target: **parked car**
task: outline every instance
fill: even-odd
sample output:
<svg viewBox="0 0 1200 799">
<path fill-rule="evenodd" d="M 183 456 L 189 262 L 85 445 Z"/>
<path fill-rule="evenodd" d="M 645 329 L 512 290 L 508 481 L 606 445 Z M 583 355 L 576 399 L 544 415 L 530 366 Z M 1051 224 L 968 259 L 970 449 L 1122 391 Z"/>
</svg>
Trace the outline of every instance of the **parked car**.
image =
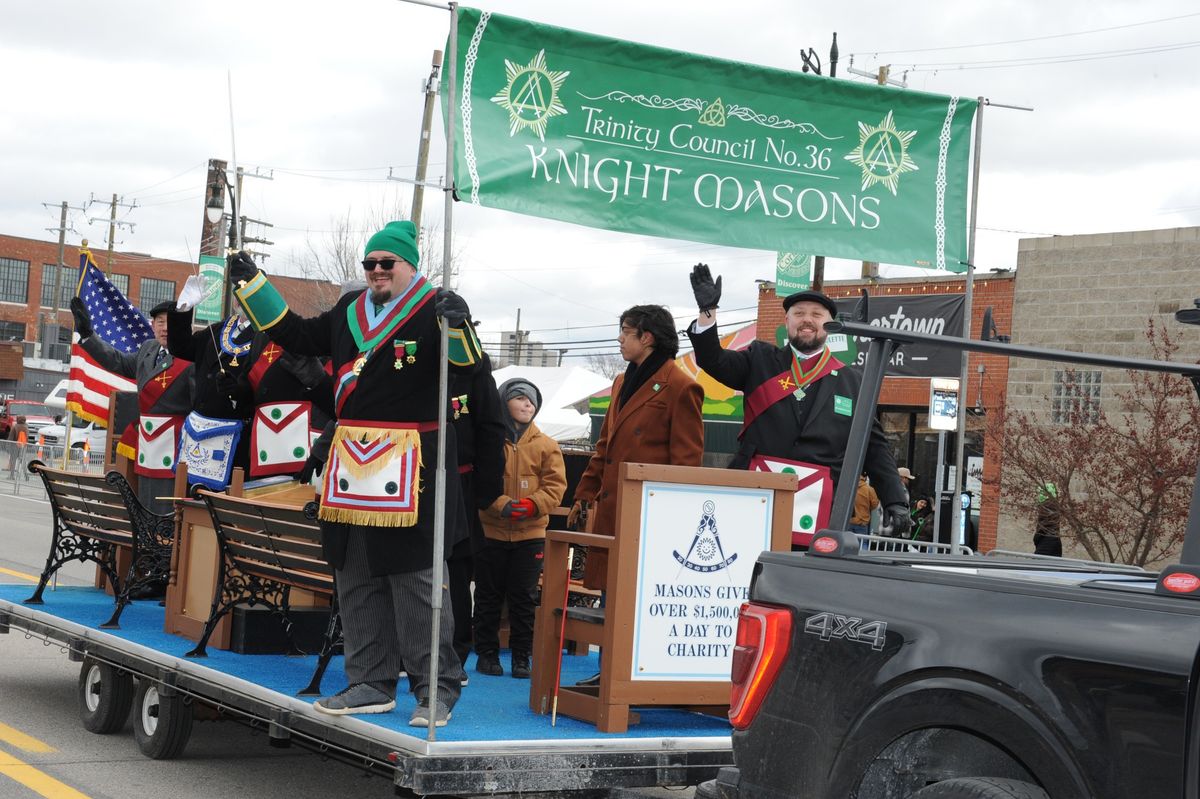
<svg viewBox="0 0 1200 799">
<path fill-rule="evenodd" d="M 0 412 L 0 438 L 6 438 L 17 417 L 22 416 L 26 417 L 26 422 L 29 432 L 31 442 L 42 428 L 54 423 L 54 411 L 42 402 L 19 400 L 10 400 Z"/>
<path fill-rule="evenodd" d="M 74 417 L 70 438 L 71 449 L 81 449 L 87 446 L 92 452 L 103 453 L 107 437 L 107 429 L 101 425 L 76 417 Z M 65 441 L 66 433 L 65 424 L 59 423 L 45 426 L 39 430 L 39 436 L 44 444 L 50 446 L 62 446 Z"/>
</svg>

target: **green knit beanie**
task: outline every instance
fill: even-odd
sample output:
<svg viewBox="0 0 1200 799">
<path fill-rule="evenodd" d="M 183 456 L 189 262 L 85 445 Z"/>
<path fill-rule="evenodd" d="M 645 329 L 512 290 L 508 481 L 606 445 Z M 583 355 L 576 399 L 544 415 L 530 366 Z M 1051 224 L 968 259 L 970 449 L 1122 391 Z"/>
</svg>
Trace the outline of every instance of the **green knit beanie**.
<svg viewBox="0 0 1200 799">
<path fill-rule="evenodd" d="M 416 227 L 410 220 L 389 222 L 385 227 L 370 238 L 364 250 L 364 257 L 374 251 L 383 251 L 393 253 L 408 262 L 415 268 L 419 267 L 419 254 L 416 242 Z"/>
</svg>

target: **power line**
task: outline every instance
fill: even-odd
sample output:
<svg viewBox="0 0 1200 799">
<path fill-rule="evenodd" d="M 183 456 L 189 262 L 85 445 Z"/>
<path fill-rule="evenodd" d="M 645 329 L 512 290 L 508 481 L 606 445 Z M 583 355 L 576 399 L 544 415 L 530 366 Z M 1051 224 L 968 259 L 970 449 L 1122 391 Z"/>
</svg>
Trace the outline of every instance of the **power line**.
<svg viewBox="0 0 1200 799">
<path fill-rule="evenodd" d="M 868 50 L 851 53 L 849 57 L 860 56 L 876 56 L 903 53 L 916 53 L 978 48 L 1048 40 L 1120 30 L 1200 16 L 1199 12 L 1102 28 L 1042 36 L 965 45 L 958 45 L 900 50 Z"/>
<path fill-rule="evenodd" d="M 1099 51 L 1091 53 L 1066 54 L 1058 56 L 1052 56 L 989 60 L 973 62 L 937 62 L 910 64 L 906 72 L 932 72 L 956 70 L 991 69 L 1014 67 L 1037 66 L 1111 59 L 1142 55 L 1163 53 L 1192 48 L 1200 46 L 1200 40 L 1166 45 L 1158 45 L 1141 48 L 1133 48 L 1125 50 Z"/>
</svg>

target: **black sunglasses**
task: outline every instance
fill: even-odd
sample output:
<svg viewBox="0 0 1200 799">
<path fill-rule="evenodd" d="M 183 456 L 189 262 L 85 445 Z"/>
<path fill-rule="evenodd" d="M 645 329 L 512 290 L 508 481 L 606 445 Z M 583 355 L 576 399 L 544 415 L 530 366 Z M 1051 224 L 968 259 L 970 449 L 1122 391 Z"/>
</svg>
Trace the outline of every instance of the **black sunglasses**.
<svg viewBox="0 0 1200 799">
<path fill-rule="evenodd" d="M 361 262 L 365 271 L 373 271 L 376 266 L 380 266 L 386 271 L 391 271 L 400 260 L 395 258 L 374 259 L 368 258 Z"/>
</svg>

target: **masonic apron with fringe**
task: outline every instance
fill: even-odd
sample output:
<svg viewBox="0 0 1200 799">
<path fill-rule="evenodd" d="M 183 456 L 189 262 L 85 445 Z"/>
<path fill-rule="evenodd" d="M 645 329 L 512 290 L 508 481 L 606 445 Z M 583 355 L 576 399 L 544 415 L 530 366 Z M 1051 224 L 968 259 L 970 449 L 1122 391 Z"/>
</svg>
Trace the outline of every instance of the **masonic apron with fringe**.
<svg viewBox="0 0 1200 799">
<path fill-rule="evenodd" d="M 178 460 L 187 466 L 189 484 L 199 484 L 219 492 L 229 485 L 235 454 L 244 423 L 240 420 L 213 419 L 192 411 L 183 423 Z"/>
<path fill-rule="evenodd" d="M 420 486 L 421 452 L 420 433 L 436 429 L 436 423 L 415 423 L 339 420 L 331 444 L 329 457 L 322 483 L 319 518 L 323 520 L 371 526 L 410 527 L 417 523 Z"/>
</svg>

